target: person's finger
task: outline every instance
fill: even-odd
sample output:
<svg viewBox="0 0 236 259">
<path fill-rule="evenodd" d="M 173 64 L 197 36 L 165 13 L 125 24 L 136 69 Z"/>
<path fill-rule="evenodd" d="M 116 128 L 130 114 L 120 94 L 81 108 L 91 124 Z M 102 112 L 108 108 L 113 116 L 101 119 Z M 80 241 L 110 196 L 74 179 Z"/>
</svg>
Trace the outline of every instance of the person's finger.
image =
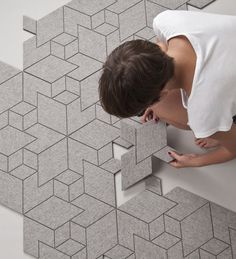
<svg viewBox="0 0 236 259">
<path fill-rule="evenodd" d="M 158 117 L 154 112 L 153 116 L 153 120 L 158 121 L 159 118 Z"/>
<path fill-rule="evenodd" d="M 172 165 L 172 166 L 177 168 L 178 166 L 178 161 L 175 160 L 168 163 L 171 165 Z"/>
<path fill-rule="evenodd" d="M 168 150 L 168 154 L 172 157 L 178 161 L 180 159 L 181 155 L 182 154 L 179 154 L 174 151 L 170 150 L 169 152 Z"/>
</svg>

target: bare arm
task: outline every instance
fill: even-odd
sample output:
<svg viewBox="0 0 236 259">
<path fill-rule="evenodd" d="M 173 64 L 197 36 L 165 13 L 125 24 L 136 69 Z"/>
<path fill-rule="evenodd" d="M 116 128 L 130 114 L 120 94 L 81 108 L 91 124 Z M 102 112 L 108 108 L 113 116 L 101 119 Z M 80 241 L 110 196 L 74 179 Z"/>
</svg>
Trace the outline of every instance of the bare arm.
<svg viewBox="0 0 236 259">
<path fill-rule="evenodd" d="M 236 158 L 236 126 L 234 123 L 231 128 L 231 130 L 227 131 L 221 131 L 217 132 L 210 136 L 210 137 L 219 141 L 220 142 L 220 146 L 213 150 L 205 154 L 200 155 L 196 156 L 193 160 L 193 164 L 195 164 L 195 166 L 203 166 L 207 165 L 220 163 L 228 161 Z"/>
</svg>

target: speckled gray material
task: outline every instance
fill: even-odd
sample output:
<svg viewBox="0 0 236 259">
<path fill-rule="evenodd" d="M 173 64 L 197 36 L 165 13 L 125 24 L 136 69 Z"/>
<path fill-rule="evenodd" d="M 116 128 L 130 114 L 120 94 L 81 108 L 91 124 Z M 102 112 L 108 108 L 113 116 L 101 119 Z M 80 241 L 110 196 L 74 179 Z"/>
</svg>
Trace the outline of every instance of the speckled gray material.
<svg viewBox="0 0 236 259">
<path fill-rule="evenodd" d="M 0 61 L 0 204 L 24 215 L 24 252 L 38 259 L 201 259 L 209 258 L 222 259 L 234 259 L 236 255 L 236 213 L 209 201 L 195 194 L 178 187 L 163 196 L 161 180 L 152 172 L 153 162 L 167 163 L 171 160 L 165 152 L 172 148 L 167 145 L 166 124 L 160 120 L 157 124 L 152 121 L 142 124 L 137 116 L 121 120 L 117 117 L 104 112 L 98 97 L 98 81 L 105 58 L 116 47 L 125 41 L 139 38 L 157 42 L 152 27 L 153 18 L 159 13 L 167 9 L 187 10 L 187 3 L 202 8 L 213 1 L 159 0 L 96 0 L 86 1 L 74 0 L 37 21 L 24 15 L 24 29 L 32 33 L 32 37 L 24 42 L 24 72 Z M 117 172 L 121 173 L 122 188 L 126 189 L 144 178 L 145 190 L 117 207 L 117 192 L 115 184 L 115 177 Z M 117 144 L 128 149 L 120 160 L 114 158 L 112 143 Z"/>
</svg>

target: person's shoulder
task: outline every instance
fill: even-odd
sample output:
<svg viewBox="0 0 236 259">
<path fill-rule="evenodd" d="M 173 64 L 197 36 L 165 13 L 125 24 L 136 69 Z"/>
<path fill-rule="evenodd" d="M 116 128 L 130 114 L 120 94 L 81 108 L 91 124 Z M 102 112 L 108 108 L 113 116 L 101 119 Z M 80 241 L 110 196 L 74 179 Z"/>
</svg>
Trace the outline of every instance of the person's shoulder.
<svg viewBox="0 0 236 259">
<path fill-rule="evenodd" d="M 169 18 L 174 19 L 175 16 L 177 20 L 178 19 L 180 18 L 178 17 L 185 16 L 183 15 L 187 13 L 190 11 L 184 10 L 172 10 L 168 9 L 166 10 L 161 12 L 154 17 L 153 22 L 156 23 L 160 23 L 161 21 L 166 22 Z"/>
</svg>

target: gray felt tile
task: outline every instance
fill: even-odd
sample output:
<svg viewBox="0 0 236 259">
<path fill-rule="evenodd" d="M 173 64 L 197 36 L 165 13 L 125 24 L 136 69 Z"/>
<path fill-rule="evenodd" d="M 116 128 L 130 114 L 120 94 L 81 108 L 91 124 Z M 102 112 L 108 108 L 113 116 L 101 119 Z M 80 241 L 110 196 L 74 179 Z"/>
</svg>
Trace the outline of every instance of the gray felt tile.
<svg viewBox="0 0 236 259">
<path fill-rule="evenodd" d="M 39 242 L 40 255 L 40 259 L 53 259 L 57 258 L 62 259 L 70 259 L 70 257 L 57 250 L 52 247 L 45 244 L 41 242 Z"/>
<path fill-rule="evenodd" d="M 28 103 L 24 102 L 21 102 L 19 103 L 10 109 L 10 111 L 12 111 L 21 115 L 24 115 L 35 109 L 36 107 Z"/>
<path fill-rule="evenodd" d="M 145 258 L 152 259 L 160 258 L 167 259 L 167 254 L 165 250 L 165 249 L 162 248 L 149 241 L 144 239 L 140 237 L 135 235 L 134 238 L 135 250 L 136 258 L 139 259 Z"/>
<path fill-rule="evenodd" d="M 23 77 L 24 91 L 24 100 L 29 103 L 36 106 L 37 104 L 37 94 L 38 92 L 43 94 L 47 96 L 51 96 L 51 84 L 44 81 L 40 79 L 26 73 L 23 73 Z"/>
<path fill-rule="evenodd" d="M 150 39 L 155 36 L 155 33 L 154 33 L 152 28 L 148 27 L 144 27 L 146 28 L 142 29 L 135 34 L 141 37 L 141 38 L 149 40 Z"/>
<path fill-rule="evenodd" d="M 116 206 L 115 189 L 115 182 L 114 175 L 101 168 L 86 161 L 84 161 L 84 179 L 85 193 L 86 193 L 108 204 L 112 206 Z"/>
<path fill-rule="evenodd" d="M 84 210 L 84 212 L 80 214 L 72 220 L 73 222 L 78 224 L 84 227 L 86 227 L 93 223 L 104 216 L 106 214 L 110 212 L 113 208 L 107 204 L 92 197 L 86 194 L 83 194 L 72 202 L 75 205 Z"/>
<path fill-rule="evenodd" d="M 38 174 L 36 173 L 26 179 L 25 179 L 23 187 L 24 187 L 24 197 L 23 195 L 24 201 L 24 211 L 25 213 L 34 207 L 47 199 L 53 195 L 53 183 L 54 182 L 50 181 L 43 185 L 39 187 L 38 184 Z"/>
<path fill-rule="evenodd" d="M 58 58 L 54 56 L 50 55 L 33 65 L 26 69 L 25 71 L 48 82 L 52 83 L 69 72 L 70 72 L 78 67 L 77 66 Z"/>
<path fill-rule="evenodd" d="M 65 32 L 72 35 L 77 37 L 78 36 L 78 32 L 77 30 L 78 24 L 79 24 L 91 29 L 91 18 L 90 16 L 69 7 L 65 6 L 64 7 L 64 22 Z"/>
<path fill-rule="evenodd" d="M 87 145 L 95 149 L 99 149 L 119 136 L 119 131 L 117 128 L 95 119 L 91 122 L 79 130 L 74 133 L 70 135 L 70 137 Z M 105 133 L 107 134 L 102 134 Z"/>
<path fill-rule="evenodd" d="M 163 161 L 167 162 L 167 163 L 172 161 L 173 160 L 175 159 L 169 155 L 168 152 L 169 151 L 173 150 L 174 151 L 178 153 L 179 153 L 179 152 L 172 148 L 168 146 L 166 146 L 164 147 L 158 151 L 153 154 L 153 156 L 154 156 L 162 160 Z"/>
<path fill-rule="evenodd" d="M 154 0 L 124 0 L 80 1 L 74 0 L 36 21 L 26 15 L 23 19 L 23 29 L 32 33 L 32 37 L 23 43 L 23 71 L 0 62 L 0 183 L 0 203 L 24 215 L 24 251 L 28 254 L 40 259 L 101 259 L 105 258 L 128 259 L 201 259 L 199 258 L 233 259 L 236 253 L 236 217 L 234 212 L 178 187 L 163 196 L 162 191 L 161 180 L 152 173 L 153 162 L 158 158 L 168 162 L 169 158 L 166 153 L 167 147 L 166 125 L 160 122 L 155 124 L 151 121 L 142 125 L 138 116 L 122 119 L 105 112 L 101 106 L 98 94 L 98 81 L 100 77 L 103 63 L 110 52 L 126 41 L 136 39 L 145 39 L 155 42 L 156 38 L 152 26 L 155 15 L 169 9 L 187 10 L 187 3 L 200 9 L 214 1 Z M 123 190 L 144 179 L 146 190 L 117 208 L 114 180 L 115 174 L 121 170 Z M 115 159 L 112 147 L 114 143 L 130 150 L 119 160 Z"/>
<path fill-rule="evenodd" d="M 118 15 L 117 15 L 109 10 L 107 10 L 111 7 L 108 7 L 105 11 L 104 17 L 105 15 L 105 21 L 110 24 L 114 26 L 119 27 Z M 114 5 L 113 3 L 112 7 Z"/>
<path fill-rule="evenodd" d="M 4 81 L 8 80 L 13 77 L 20 73 L 21 73 L 21 69 L 20 71 L 19 69 L 12 66 L 4 62 L 0 61 L 0 83 L 1 85 Z"/>
<path fill-rule="evenodd" d="M 105 169 L 110 172 L 114 174 L 118 172 L 118 170 L 119 172 L 121 168 L 121 164 L 120 160 L 113 158 L 110 159 L 101 165 L 102 168 Z"/>
<path fill-rule="evenodd" d="M 199 0 L 201 1 L 197 0 L 192 0 L 188 1 L 188 4 L 197 8 L 201 9 L 205 7 L 215 1 L 213 0 Z"/>
<path fill-rule="evenodd" d="M 192 252 L 213 237 L 213 232 L 211 219 L 209 202 L 200 208 L 194 213 L 185 218 L 181 223 L 182 235 L 183 245 L 184 255 L 186 255 Z"/>
<path fill-rule="evenodd" d="M 177 202 L 178 204 L 173 209 L 169 210 L 166 214 L 178 220 L 182 220 L 182 219 L 208 202 L 207 200 L 199 196 L 178 187 L 176 187 L 164 196 L 173 201 Z"/>
<path fill-rule="evenodd" d="M 70 104 L 71 105 L 66 106 L 67 112 L 68 130 L 68 134 L 70 134 L 75 131 L 84 126 L 90 122 L 94 119 L 95 119 L 95 107 L 94 105 L 82 111 L 81 108 L 81 102 L 80 98 L 78 98 Z"/>
<path fill-rule="evenodd" d="M 161 215 L 161 216 L 154 220 L 149 224 L 150 238 L 152 240 L 161 234 L 165 231 L 164 221 L 163 219 L 163 215 Z"/>
<path fill-rule="evenodd" d="M 98 91 L 98 82 L 101 75 L 101 70 L 100 70 L 88 77 L 84 80 L 81 83 L 81 106 L 82 110 L 83 110 L 92 105 L 99 100 Z"/>
<path fill-rule="evenodd" d="M 27 16 L 23 16 L 23 28 L 24 30 L 29 32 L 33 34 L 36 34 L 36 31 L 37 21 L 33 19 L 32 18 Z"/>
<path fill-rule="evenodd" d="M 28 144 L 34 141 L 36 138 L 28 134 L 14 128 L 10 126 L 6 126 L 0 130 L 0 152 L 3 154 L 7 156 L 10 156 L 11 154 L 24 147 Z"/>
<path fill-rule="evenodd" d="M 141 1 L 139 0 L 133 0 L 127 1 L 123 0 L 119 0 L 117 1 L 113 4 L 106 8 L 109 10 L 115 13 L 119 14 L 127 9 L 128 9 L 133 6 L 139 2 Z"/>
<path fill-rule="evenodd" d="M 156 16 L 157 15 L 162 12 L 166 10 L 167 10 L 167 8 L 161 5 L 156 4 L 154 1 L 147 1 L 146 4 L 146 8 L 147 22 L 147 26 L 151 27 L 152 29 L 153 24 L 153 20 Z"/>
<path fill-rule="evenodd" d="M 159 150 L 165 146 L 166 146 L 167 142 L 166 123 L 163 123 L 165 122 L 159 120 L 157 123 L 152 120 L 149 121 L 144 123 L 141 127 L 137 129 L 137 162 L 139 162 L 144 159 L 153 154 L 154 152 Z"/>
<path fill-rule="evenodd" d="M 229 228 L 230 237 L 232 250 L 233 255 L 236 255 L 236 230 L 231 228 Z M 222 250 L 223 247 L 223 244 L 220 245 Z M 225 244 L 224 245 L 225 247 Z"/>
<path fill-rule="evenodd" d="M 106 37 L 101 34 L 95 31 L 93 31 L 84 27 L 80 25 L 78 27 L 78 34 L 80 35 L 79 40 L 79 52 L 81 52 L 88 56 L 93 57 L 99 61 L 104 62 L 106 58 Z M 90 40 L 88 42 L 88 36 Z"/>
<path fill-rule="evenodd" d="M 180 6 L 186 2 L 186 0 L 153 0 L 151 1 L 157 4 L 165 7 L 169 9 L 175 9 Z"/>
<path fill-rule="evenodd" d="M 124 190 L 138 182 L 146 177 L 151 174 L 152 174 L 152 158 L 150 157 L 147 158 L 140 162 L 141 163 L 136 164 L 136 156 L 135 158 L 136 151 L 135 147 L 131 147 L 129 151 L 121 156 L 121 171 L 122 179 L 121 177 L 122 190 Z"/>
<path fill-rule="evenodd" d="M 122 139 L 127 141 L 134 145 L 136 144 L 136 128 L 140 127 L 141 126 L 140 123 L 134 121 L 130 119 L 122 119 L 120 122 L 120 136 Z"/>
<path fill-rule="evenodd" d="M 96 258 L 104 253 L 115 245 L 116 245 L 118 241 L 117 232 L 117 223 L 116 212 L 117 211 L 113 210 L 110 212 L 98 221 L 93 224 L 87 228 L 87 242 L 88 258 Z"/>
<path fill-rule="evenodd" d="M 38 177 L 39 185 L 41 185 L 52 179 L 56 176 L 60 174 L 62 172 L 67 169 L 68 165 L 67 142 L 67 138 L 65 138 L 60 141 L 48 149 L 41 153 L 38 157 Z"/>
<path fill-rule="evenodd" d="M 96 60 L 95 59 L 85 55 L 83 53 L 79 53 L 68 59 L 68 62 L 72 63 L 80 67 L 77 68 L 77 69 L 69 73 L 68 76 L 73 78 L 79 81 L 81 81 L 90 75 L 99 70 L 102 68 L 102 62 L 100 62 Z"/>
<path fill-rule="evenodd" d="M 57 180 L 67 185 L 69 185 L 75 182 L 82 177 L 81 175 L 69 169 L 68 169 L 56 177 Z"/>
<path fill-rule="evenodd" d="M 200 258 L 203 259 L 216 259 L 216 257 L 210 253 L 204 250 L 200 249 L 199 248 Z"/>
<path fill-rule="evenodd" d="M 144 4 L 145 4 L 144 1 L 140 1 L 140 2 L 130 8 L 126 10 L 122 13 L 120 15 L 120 33 L 121 41 L 122 41 L 136 32 L 145 27 L 146 23 L 145 11 Z"/>
<path fill-rule="evenodd" d="M 42 203 L 28 212 L 27 211 L 26 216 L 31 218 L 40 223 L 51 228 L 52 229 L 54 229 L 58 227 L 71 219 L 82 212 L 83 210 L 58 198 L 54 197 L 51 197 L 51 198 Z"/>
<path fill-rule="evenodd" d="M 105 36 L 109 35 L 111 33 L 117 29 L 118 28 L 114 26 L 107 23 L 104 23 L 100 25 L 101 26 L 96 27 L 95 31 L 100 33 L 104 35 Z"/>
<path fill-rule="evenodd" d="M 180 222 L 174 219 L 173 218 L 166 215 L 164 217 L 165 224 L 165 228 L 166 232 L 178 237 L 181 238 L 181 233 Z"/>
<path fill-rule="evenodd" d="M 17 178 L 23 180 L 34 174 L 36 171 L 33 169 L 23 164 L 17 167 L 9 173 L 11 173 L 11 175 L 13 175 Z"/>
<path fill-rule="evenodd" d="M 42 18 L 37 21 L 37 47 L 52 39 L 53 38 L 63 32 L 63 7 L 61 7 Z"/>
<path fill-rule="evenodd" d="M 65 46 L 70 43 L 76 39 L 76 37 L 67 33 L 64 33 L 64 32 L 51 40 L 54 42 L 56 42 L 64 46 Z"/>
<path fill-rule="evenodd" d="M 190 259 L 201 259 L 200 256 L 200 251 L 199 250 L 201 249 L 198 249 L 194 251 L 185 257 L 185 258 Z"/>
<path fill-rule="evenodd" d="M 38 47 L 36 45 L 36 36 L 34 36 L 30 38 L 23 42 L 23 68 L 25 69 L 33 64 L 33 63 L 37 62 L 42 59 L 49 55 L 50 55 L 50 42 L 46 42 L 46 43 Z"/>
<path fill-rule="evenodd" d="M 85 248 L 83 247 L 85 246 L 71 239 L 68 240 L 56 248 L 60 251 L 70 256 L 74 255 L 75 254 L 79 251 L 83 249 L 81 248 Z"/>
<path fill-rule="evenodd" d="M 102 10 L 98 12 L 91 17 L 92 26 L 92 30 L 93 29 L 97 27 L 105 22 L 105 14 L 104 10 Z"/>
<path fill-rule="evenodd" d="M 22 213 L 22 181 L 2 171 L 0 171 L 0 203 L 5 206 L 12 209 L 18 213 Z"/>
<path fill-rule="evenodd" d="M 70 236 L 70 223 L 68 222 L 63 225 L 59 227 L 55 230 L 55 247 L 61 246 L 60 245 L 68 240 L 69 240 Z"/>
<path fill-rule="evenodd" d="M 236 229 L 236 213 L 225 208 L 216 204 L 211 202 L 210 204 L 212 216 L 212 220 L 214 231 L 214 236 L 219 239 L 227 243 L 230 243 L 230 239 L 229 234 L 228 227 L 232 227 L 232 228 Z"/>
<path fill-rule="evenodd" d="M 235 259 L 233 257 L 234 255 L 232 253 L 230 248 L 228 248 L 225 250 L 217 256 L 217 259 Z"/>
<path fill-rule="evenodd" d="M 66 114 L 66 106 L 62 103 L 56 100 L 49 97 L 43 95 L 39 93 L 38 96 L 38 121 L 39 123 L 57 131 L 63 134 L 67 134 Z M 50 108 L 50 114 L 48 114 L 49 106 Z"/>
<path fill-rule="evenodd" d="M 59 102 L 63 103 L 63 104 L 67 105 L 74 101 L 74 100 L 78 98 L 78 96 L 68 91 L 63 91 L 63 92 L 53 98 Z"/>
<path fill-rule="evenodd" d="M 112 248 L 112 249 L 105 253 L 105 257 L 106 256 L 112 259 L 125 259 L 131 255 L 132 253 L 132 251 L 120 245 L 118 245 Z"/>
<path fill-rule="evenodd" d="M 85 4 L 82 3 L 84 2 L 79 2 L 75 0 L 73 0 L 68 3 L 67 2 L 67 7 L 68 6 L 83 13 L 90 15 L 92 15 L 102 10 L 112 4 L 115 3 L 115 0 L 100 0 L 99 2 L 95 0 L 92 0 Z"/>
<path fill-rule="evenodd" d="M 116 138 L 113 142 L 116 144 L 128 149 L 129 148 L 133 145 L 132 144 L 124 140 L 120 137 Z"/>
<path fill-rule="evenodd" d="M 228 246 L 228 245 L 220 240 L 216 239 L 217 238 L 212 238 L 212 239 L 208 241 L 208 242 L 201 246 L 201 248 L 215 255 L 217 255 L 227 248 Z"/>
<path fill-rule="evenodd" d="M 48 148 L 52 146 L 56 143 L 64 138 L 64 135 L 63 135 L 48 128 L 38 123 L 37 123 L 25 131 L 27 133 L 36 138 L 36 140 L 32 142 L 33 143 L 27 145 L 27 150 L 32 151 L 30 152 L 38 154 L 40 153 Z"/>
<path fill-rule="evenodd" d="M 111 115 L 109 113 L 105 112 L 103 108 L 97 103 L 96 106 L 96 118 L 109 124 L 111 124 Z"/>
<path fill-rule="evenodd" d="M 22 100 L 22 73 L 20 73 L 1 84 L 0 91 L 0 113 L 10 108 L 18 103 Z"/>
<path fill-rule="evenodd" d="M 109 142 L 108 144 L 104 146 L 100 149 L 98 151 L 98 157 L 99 165 L 100 165 L 112 158 L 113 158 L 114 154 L 113 156 L 113 151 L 112 142 Z"/>
<path fill-rule="evenodd" d="M 73 200 L 84 193 L 84 190 L 83 177 L 79 179 L 74 181 L 69 184 L 66 184 L 58 180 L 54 180 L 54 195 L 68 202 Z"/>
<path fill-rule="evenodd" d="M 164 232 L 164 233 L 157 237 L 153 240 L 151 241 L 154 243 L 165 249 L 168 249 L 178 242 L 180 239 L 174 236 L 169 234 L 166 232 Z"/>
<path fill-rule="evenodd" d="M 81 95 L 80 90 L 80 85 L 79 81 L 76 80 L 67 76 L 65 78 L 65 84 L 66 90 L 67 90 L 77 95 L 78 96 L 80 96 Z"/>
<path fill-rule="evenodd" d="M 157 195 L 152 192 L 145 190 L 137 195 L 133 198 L 129 200 L 125 203 L 118 207 L 119 209 L 132 215 L 148 223 L 149 223 L 171 208 L 176 205 L 176 203 L 164 198 L 164 197 Z"/>
<path fill-rule="evenodd" d="M 149 237 L 149 233 L 148 224 L 143 221 L 124 212 L 118 210 L 117 213 L 118 233 L 119 244 L 120 244 L 132 250 L 134 250 L 134 242 L 133 238 L 134 234 L 135 234 L 146 239 L 150 238 Z"/>
<path fill-rule="evenodd" d="M 73 222 L 70 222 L 70 235 L 72 239 L 82 244 L 86 245 L 86 232 L 85 228 Z"/>
<path fill-rule="evenodd" d="M 169 259 L 183 259 L 184 257 L 182 247 L 182 242 L 180 241 L 178 242 L 167 250 L 168 258 Z M 200 259 L 197 256 L 196 257 L 192 257 L 192 259 Z M 187 258 L 186 256 L 185 258 Z"/>
<path fill-rule="evenodd" d="M 39 253 L 41 254 L 41 248 L 39 252 L 39 240 L 51 246 L 55 245 L 54 244 L 54 234 L 53 230 L 27 217 L 24 217 L 23 227 L 24 227 L 24 234 L 23 238 L 24 246 L 24 252 L 37 258 L 39 257 Z"/>
<path fill-rule="evenodd" d="M 97 151 L 92 148 L 77 141 L 70 138 L 68 138 L 68 161 L 69 167 L 70 169 L 75 171 L 82 175 L 83 175 L 83 159 L 85 159 L 95 164 L 98 164 Z"/>
<path fill-rule="evenodd" d="M 157 177 L 154 175 L 149 175 L 145 180 L 145 189 L 149 190 L 157 194 L 162 195 L 162 190 L 161 179 Z"/>
</svg>

